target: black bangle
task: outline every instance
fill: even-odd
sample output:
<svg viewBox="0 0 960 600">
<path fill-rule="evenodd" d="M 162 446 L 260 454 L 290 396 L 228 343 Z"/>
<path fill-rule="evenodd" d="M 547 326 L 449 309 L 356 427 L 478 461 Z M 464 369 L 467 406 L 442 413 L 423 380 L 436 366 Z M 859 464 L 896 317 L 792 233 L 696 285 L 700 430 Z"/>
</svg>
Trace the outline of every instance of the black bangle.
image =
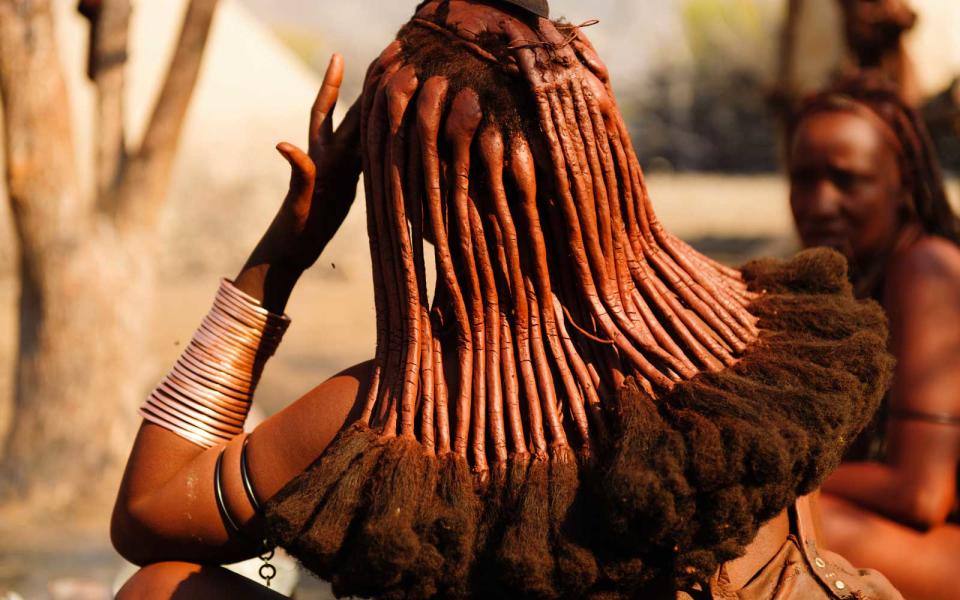
<svg viewBox="0 0 960 600">
<path fill-rule="evenodd" d="M 244 489 L 251 505 L 258 514 L 260 511 L 260 506 L 248 471 L 247 450 L 248 443 L 251 435 L 247 435 L 243 442 L 241 449 L 240 464 L 241 477 Z M 277 570 L 270 562 L 274 555 L 274 551 L 271 547 L 268 539 L 265 538 L 260 542 L 262 551 L 259 557 L 264 563 L 259 570 L 260 577 L 264 580 L 267 587 L 270 587 L 272 579 L 276 576 Z"/>
<path fill-rule="evenodd" d="M 222 465 L 226 447 L 224 447 L 220 452 L 216 461 L 214 477 L 214 492 L 219 512 L 224 523 L 227 524 L 230 533 L 239 535 L 241 533 L 240 528 L 229 512 L 225 503 L 221 479 Z"/>
<path fill-rule="evenodd" d="M 240 467 L 242 482 L 248 499 L 255 512 L 260 513 L 260 505 L 256 497 L 255 491 L 248 471 L 247 452 L 247 446 L 250 439 L 249 434 L 244 440 L 241 451 L 240 462 Z"/>
</svg>

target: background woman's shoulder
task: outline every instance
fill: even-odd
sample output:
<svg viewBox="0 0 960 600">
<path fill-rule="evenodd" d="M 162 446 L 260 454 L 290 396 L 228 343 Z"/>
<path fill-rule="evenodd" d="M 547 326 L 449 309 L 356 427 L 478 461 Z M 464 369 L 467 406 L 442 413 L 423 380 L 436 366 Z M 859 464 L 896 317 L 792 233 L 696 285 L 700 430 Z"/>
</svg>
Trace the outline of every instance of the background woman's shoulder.
<svg viewBox="0 0 960 600">
<path fill-rule="evenodd" d="M 944 238 L 937 236 L 925 236 L 903 251 L 892 264 L 888 276 L 888 288 L 900 289 L 901 293 L 912 295 L 909 288 L 938 288 L 942 291 L 952 290 L 960 290 L 960 246 Z"/>
</svg>

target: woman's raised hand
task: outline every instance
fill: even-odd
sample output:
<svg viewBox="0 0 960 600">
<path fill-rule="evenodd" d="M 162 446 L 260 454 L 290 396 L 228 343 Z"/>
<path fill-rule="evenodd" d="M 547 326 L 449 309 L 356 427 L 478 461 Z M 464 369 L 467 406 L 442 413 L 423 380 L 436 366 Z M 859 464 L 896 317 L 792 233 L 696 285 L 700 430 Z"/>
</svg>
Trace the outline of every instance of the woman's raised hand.
<svg viewBox="0 0 960 600">
<path fill-rule="evenodd" d="M 291 189 L 296 179 L 299 186 L 295 209 L 307 239 L 299 258 L 308 267 L 312 265 L 342 224 L 354 200 L 361 167 L 360 146 L 360 103 L 356 102 L 349 110 L 340 126 L 334 132 L 332 118 L 343 77 L 343 58 L 338 54 L 333 54 L 322 85 L 311 110 L 309 132 L 308 158 L 295 146 L 284 143 L 277 147 L 291 164 L 293 170 Z M 307 168 L 311 162 L 315 170 Z"/>
<path fill-rule="evenodd" d="M 300 274 L 314 264 L 342 224 L 353 202 L 361 169 L 360 146 L 360 117 L 359 102 L 353 105 L 338 128 L 333 130 L 332 117 L 338 98 L 344 70 L 342 56 L 334 53 L 312 108 L 308 136 L 308 154 L 288 142 L 278 144 L 277 149 L 291 166 L 291 177 L 289 190 L 277 214 L 235 281 L 236 286 L 264 302 L 264 306 L 272 310 L 282 309 Z"/>
</svg>

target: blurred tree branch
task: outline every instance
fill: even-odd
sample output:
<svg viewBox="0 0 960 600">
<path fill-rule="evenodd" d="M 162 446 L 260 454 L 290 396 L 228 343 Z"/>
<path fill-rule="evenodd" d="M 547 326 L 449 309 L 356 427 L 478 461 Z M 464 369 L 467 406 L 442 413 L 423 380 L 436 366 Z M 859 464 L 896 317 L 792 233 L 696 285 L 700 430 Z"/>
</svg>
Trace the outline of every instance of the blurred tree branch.
<svg viewBox="0 0 960 600">
<path fill-rule="evenodd" d="M 95 83 L 97 92 L 96 135 L 96 178 L 98 199 L 102 209 L 111 210 L 107 204 L 112 195 L 126 161 L 126 151 L 124 129 L 124 80 L 127 57 L 129 22 L 131 11 L 129 0 L 80 0 L 79 12 L 90 20 L 90 34 L 88 68 L 88 77 Z"/>
<path fill-rule="evenodd" d="M 6 173 L 9 197 L 19 240 L 25 277 L 33 277 L 33 258 L 42 253 L 61 233 L 59 226 L 64 220 L 74 220 L 83 213 L 84 203 L 77 196 L 77 181 L 74 161 L 73 138 L 65 83 L 59 60 L 48 0 L 0 0 L 0 90 L 5 126 Z"/>
<path fill-rule="evenodd" d="M 139 149 L 131 158 L 121 177 L 117 193 L 117 220 L 119 225 L 133 228 L 154 225 L 161 209 L 167 190 L 176 149 L 192 94 L 198 78 L 203 53 L 218 0 L 190 0 L 174 55 Z"/>
<path fill-rule="evenodd" d="M 781 77 L 787 81 L 792 83 L 796 60 L 796 46 L 797 31 L 799 27 L 800 12 L 802 7 L 802 0 L 788 0 L 787 11 L 784 26 L 781 35 L 778 70 Z"/>
</svg>

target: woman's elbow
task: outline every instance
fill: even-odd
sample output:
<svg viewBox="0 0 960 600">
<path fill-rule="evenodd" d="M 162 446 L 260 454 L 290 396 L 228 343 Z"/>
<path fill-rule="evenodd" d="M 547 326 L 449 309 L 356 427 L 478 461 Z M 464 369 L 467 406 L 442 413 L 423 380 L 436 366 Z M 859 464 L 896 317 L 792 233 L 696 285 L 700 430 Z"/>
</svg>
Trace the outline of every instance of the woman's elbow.
<svg viewBox="0 0 960 600">
<path fill-rule="evenodd" d="M 112 515 L 110 529 L 110 536 L 112 545 L 119 555 L 129 562 L 138 566 L 144 566 L 156 561 L 148 554 L 151 544 L 147 543 L 146 528 L 138 518 L 129 501 L 117 500 Z"/>
</svg>

